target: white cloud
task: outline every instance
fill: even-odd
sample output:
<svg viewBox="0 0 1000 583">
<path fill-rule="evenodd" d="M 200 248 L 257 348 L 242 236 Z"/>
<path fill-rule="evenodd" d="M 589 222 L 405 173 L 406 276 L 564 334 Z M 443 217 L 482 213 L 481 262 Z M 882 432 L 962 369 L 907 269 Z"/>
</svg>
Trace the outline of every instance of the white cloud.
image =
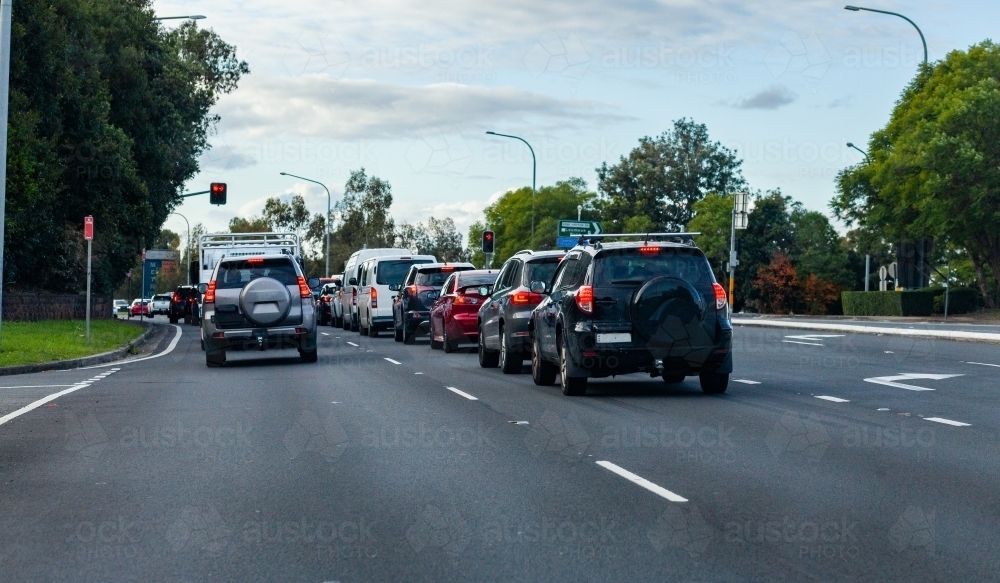
<svg viewBox="0 0 1000 583">
<path fill-rule="evenodd" d="M 787 87 L 782 85 L 774 85 L 751 96 L 743 99 L 736 103 L 735 107 L 742 109 L 762 109 L 773 110 L 793 102 L 798 96 Z"/>
</svg>

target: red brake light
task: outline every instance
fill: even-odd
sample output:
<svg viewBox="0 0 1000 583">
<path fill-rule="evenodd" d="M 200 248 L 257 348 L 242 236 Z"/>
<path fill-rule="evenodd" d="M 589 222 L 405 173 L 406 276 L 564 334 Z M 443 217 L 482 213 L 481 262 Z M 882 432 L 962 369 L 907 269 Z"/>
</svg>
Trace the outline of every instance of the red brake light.
<svg viewBox="0 0 1000 583">
<path fill-rule="evenodd" d="M 418 289 L 416 285 L 411 285 L 406 288 L 409 294 L 413 296 L 417 296 L 417 289 Z"/>
<path fill-rule="evenodd" d="M 640 248 L 640 254 L 646 255 L 655 254 L 659 253 L 661 247 L 655 246 L 644 246 Z"/>
<path fill-rule="evenodd" d="M 173 302 L 175 302 L 175 303 L 180 301 L 180 296 L 178 293 L 174 293 L 173 296 Z"/>
<path fill-rule="evenodd" d="M 583 312 L 587 314 L 593 314 L 594 299 L 592 286 L 581 286 L 576 295 L 575 299 L 577 307 Z"/>
<path fill-rule="evenodd" d="M 542 299 L 542 295 L 531 292 L 522 292 L 517 292 L 511 296 L 511 302 L 515 305 L 532 305 L 541 303 Z"/>
<path fill-rule="evenodd" d="M 305 298 L 311 297 L 311 291 L 305 278 L 301 275 L 297 277 L 300 294 L 300 297 Z"/>
<path fill-rule="evenodd" d="M 251 258 L 246 260 L 248 264 L 253 265 L 257 265 L 265 263 L 263 258 Z"/>
<path fill-rule="evenodd" d="M 444 266 L 439 269 L 443 272 L 444 271 L 453 271 L 455 267 L 451 266 Z"/>
<path fill-rule="evenodd" d="M 205 295 L 204 303 L 214 303 L 215 299 L 216 287 L 216 282 L 214 281 L 209 282 Z"/>
<path fill-rule="evenodd" d="M 353 287 L 352 290 L 352 305 L 356 306 L 357 304 L 357 299 L 358 291 L 357 287 Z"/>
<path fill-rule="evenodd" d="M 718 283 L 713 283 L 714 292 L 715 292 L 716 305 L 716 309 L 720 310 L 726 307 L 728 298 L 727 299 L 727 294 L 723 286 Z"/>
<path fill-rule="evenodd" d="M 372 286 L 371 290 L 370 299 L 370 308 L 378 308 L 378 293 L 376 287 Z"/>
</svg>

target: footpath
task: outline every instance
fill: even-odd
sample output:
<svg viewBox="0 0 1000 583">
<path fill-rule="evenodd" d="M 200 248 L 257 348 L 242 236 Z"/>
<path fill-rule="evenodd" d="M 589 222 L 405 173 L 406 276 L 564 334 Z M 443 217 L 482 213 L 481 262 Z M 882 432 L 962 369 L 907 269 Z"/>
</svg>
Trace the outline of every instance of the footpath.
<svg viewBox="0 0 1000 583">
<path fill-rule="evenodd" d="M 829 331 L 928 338 L 948 340 L 1000 343 L 1000 325 L 966 323 L 958 322 L 935 322 L 920 318 L 868 318 L 833 316 L 829 317 L 763 316 L 754 315 L 734 314 L 732 318 L 733 325 L 824 331 Z"/>
</svg>

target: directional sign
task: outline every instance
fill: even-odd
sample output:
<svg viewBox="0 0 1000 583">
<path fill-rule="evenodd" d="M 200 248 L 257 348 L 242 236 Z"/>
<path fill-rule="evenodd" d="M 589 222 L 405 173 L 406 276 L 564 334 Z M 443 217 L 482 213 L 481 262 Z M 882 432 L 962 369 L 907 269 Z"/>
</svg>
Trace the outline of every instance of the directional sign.
<svg viewBox="0 0 1000 583">
<path fill-rule="evenodd" d="M 603 233 L 600 222 L 594 221 L 564 220 L 559 220 L 557 237 L 577 237 L 583 235 L 594 235 Z"/>
<path fill-rule="evenodd" d="M 84 236 L 85 240 L 92 240 L 94 235 L 94 220 L 93 216 L 86 216 L 84 224 Z"/>
<path fill-rule="evenodd" d="M 734 216 L 734 228 L 738 230 L 743 230 L 747 228 L 748 224 L 748 213 L 744 212 L 737 212 Z"/>
<path fill-rule="evenodd" d="M 914 391 L 932 391 L 933 389 L 917 386 L 900 383 L 896 381 L 925 379 L 932 380 L 941 380 L 955 377 L 964 376 L 960 374 L 934 374 L 912 373 L 898 374 L 900 375 L 878 377 L 866 378 L 863 380 L 866 382 L 894 387 Z"/>
</svg>

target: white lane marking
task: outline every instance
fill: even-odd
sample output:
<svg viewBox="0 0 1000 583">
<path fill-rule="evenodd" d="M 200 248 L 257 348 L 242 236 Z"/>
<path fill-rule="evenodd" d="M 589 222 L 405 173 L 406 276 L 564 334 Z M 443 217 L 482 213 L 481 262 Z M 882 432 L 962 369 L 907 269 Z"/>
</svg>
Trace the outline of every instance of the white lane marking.
<svg viewBox="0 0 1000 583">
<path fill-rule="evenodd" d="M 848 400 L 831 396 L 827 396 L 815 396 L 816 398 L 833 402 L 838 403 L 842 403 L 851 402 Z"/>
<path fill-rule="evenodd" d="M 756 385 L 761 384 L 760 382 L 746 379 L 733 379 L 734 382 L 737 382 L 750 385 Z"/>
<path fill-rule="evenodd" d="M 608 461 L 597 461 L 596 463 L 602 467 L 609 470 L 658 495 L 672 502 L 687 502 L 688 500 L 645 479 L 622 468 Z"/>
<path fill-rule="evenodd" d="M 930 418 L 924 418 L 925 420 L 954 426 L 961 427 L 970 426 L 970 424 L 937 417 Z"/>
<path fill-rule="evenodd" d="M 423 373 L 421 372 L 416 372 L 413 374 L 418 375 L 423 375 Z"/>
<path fill-rule="evenodd" d="M 330 334 L 323 332 L 324 333 L 320 333 L 325 336 L 329 336 Z"/>
<path fill-rule="evenodd" d="M 783 340 L 783 342 L 819 346 L 826 346 L 820 342 L 828 338 L 834 338 L 843 337 L 846 335 L 838 334 L 807 334 L 805 335 L 786 335 L 785 338 L 790 338 L 795 340 Z"/>
<path fill-rule="evenodd" d="M 98 378 L 80 382 L 74 385 L 51 385 L 52 387 L 61 386 L 66 386 L 70 387 L 64 390 L 44 397 L 26 406 L 0 418 L 0 425 L 4 424 L 11 420 L 62 396 L 76 391 L 82 388 L 88 387 L 95 382 L 104 379 Z M 111 375 L 121 369 L 113 369 L 103 376 Z M 17 387 L 8 387 L 12 389 Z"/>
<path fill-rule="evenodd" d="M 347 340 L 347 344 L 357 347 L 359 346 L 358 344 L 348 341 Z"/>
<path fill-rule="evenodd" d="M 821 346 L 825 346 L 824 344 L 798 341 L 788 340 L 784 340 L 781 342 L 786 343 L 791 343 L 804 345 Z"/>
<path fill-rule="evenodd" d="M 394 364 L 398 365 L 402 364 L 400 362 L 390 358 L 386 357 L 384 357 L 384 360 Z"/>
<path fill-rule="evenodd" d="M 1000 365 L 994 364 L 985 363 L 973 362 L 964 362 L 967 364 L 978 365 L 992 367 L 1000 368 Z"/>
<path fill-rule="evenodd" d="M 37 385 L 15 386 L 0 386 L 0 389 L 9 389 L 32 388 L 46 388 L 69 387 L 76 385 L 64 384 L 55 384 L 53 385 Z"/>
<path fill-rule="evenodd" d="M 935 374 L 913 373 L 905 373 L 893 376 L 888 376 L 867 378 L 863 379 L 866 382 L 894 387 L 914 391 L 931 391 L 936 389 L 928 388 L 900 383 L 895 381 L 919 379 L 940 380 L 962 376 L 961 374 Z"/>
<path fill-rule="evenodd" d="M 446 389 L 455 393 L 470 400 L 474 401 L 478 400 L 477 398 L 456 388 L 452 387 L 445 387 Z"/>
<path fill-rule="evenodd" d="M 135 363 L 162 357 L 172 352 L 176 347 L 182 335 L 183 331 L 180 326 L 174 325 L 176 329 L 176 333 L 173 339 L 165 350 L 160 353 L 132 360 L 123 360 L 112 363 L 86 367 L 78 370 L 83 370 L 108 367 Z M 114 370 L 120 370 L 120 368 L 115 368 Z"/>
</svg>

